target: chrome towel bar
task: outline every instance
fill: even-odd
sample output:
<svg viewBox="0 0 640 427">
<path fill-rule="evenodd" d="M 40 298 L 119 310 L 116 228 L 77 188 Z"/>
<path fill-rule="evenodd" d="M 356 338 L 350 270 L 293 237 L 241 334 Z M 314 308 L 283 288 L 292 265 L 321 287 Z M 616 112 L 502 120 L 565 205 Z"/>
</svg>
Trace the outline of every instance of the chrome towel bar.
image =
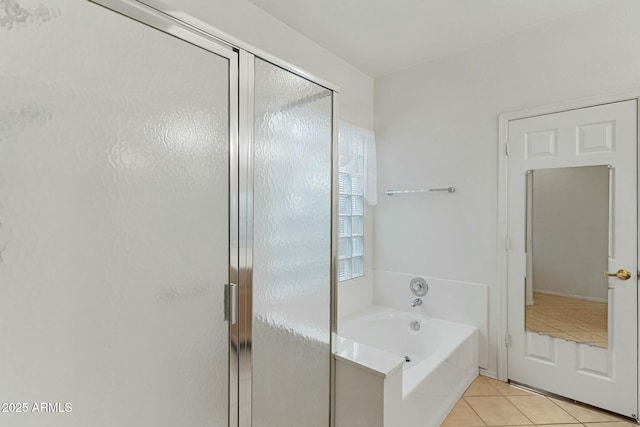
<svg viewBox="0 0 640 427">
<path fill-rule="evenodd" d="M 456 190 L 456 188 L 452 186 L 451 187 L 437 188 L 428 189 L 410 190 L 387 190 L 386 195 L 390 196 L 402 194 L 415 194 L 420 193 L 439 192 L 443 192 L 454 193 Z"/>
</svg>

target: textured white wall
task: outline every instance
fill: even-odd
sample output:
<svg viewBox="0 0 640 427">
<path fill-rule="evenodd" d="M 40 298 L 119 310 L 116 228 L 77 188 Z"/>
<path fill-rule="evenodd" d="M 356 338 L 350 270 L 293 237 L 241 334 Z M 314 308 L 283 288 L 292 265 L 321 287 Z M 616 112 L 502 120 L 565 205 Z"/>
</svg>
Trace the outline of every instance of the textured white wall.
<svg viewBox="0 0 640 427">
<path fill-rule="evenodd" d="M 618 0 L 470 50 L 378 79 L 375 83 L 375 127 L 378 146 L 379 189 L 380 195 L 375 224 L 375 269 L 398 272 L 422 272 L 433 277 L 486 284 L 490 285 L 489 320 L 490 346 L 489 371 L 497 370 L 499 296 L 497 286 L 497 177 L 498 140 L 497 117 L 500 113 L 579 98 L 623 91 L 640 86 L 640 25 L 640 2 L 633 0 Z M 384 190 L 390 188 L 418 188 L 455 185 L 459 190 L 453 195 L 408 196 L 391 198 L 383 195 Z"/>
</svg>

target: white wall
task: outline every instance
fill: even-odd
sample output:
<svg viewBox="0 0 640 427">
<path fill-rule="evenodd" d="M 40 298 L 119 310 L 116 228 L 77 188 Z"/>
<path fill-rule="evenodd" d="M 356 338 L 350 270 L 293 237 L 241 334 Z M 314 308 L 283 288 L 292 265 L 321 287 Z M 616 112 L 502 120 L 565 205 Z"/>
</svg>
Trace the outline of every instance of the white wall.
<svg viewBox="0 0 640 427">
<path fill-rule="evenodd" d="M 378 79 L 375 83 L 375 127 L 378 146 L 380 198 L 376 211 L 374 269 L 403 273 L 420 272 L 435 277 L 490 285 L 490 309 L 489 318 L 490 350 L 489 371 L 497 371 L 499 300 L 497 284 L 497 205 L 498 113 L 602 94 L 615 93 L 640 86 L 640 19 L 640 2 L 633 0 L 617 0 L 482 46 Z M 418 188 L 455 185 L 459 191 L 450 195 L 387 197 L 382 194 L 387 188 Z"/>
</svg>

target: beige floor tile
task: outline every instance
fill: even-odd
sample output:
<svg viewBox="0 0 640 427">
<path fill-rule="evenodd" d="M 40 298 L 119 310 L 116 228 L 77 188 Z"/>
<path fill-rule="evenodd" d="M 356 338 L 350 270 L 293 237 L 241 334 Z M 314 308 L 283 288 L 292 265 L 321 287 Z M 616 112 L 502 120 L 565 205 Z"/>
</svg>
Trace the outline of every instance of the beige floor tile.
<svg viewBox="0 0 640 427">
<path fill-rule="evenodd" d="M 483 396 L 479 397 L 464 397 L 465 400 L 488 426 L 515 426 L 530 425 L 533 423 L 519 411 L 513 404 L 503 397 Z"/>
<path fill-rule="evenodd" d="M 484 377 L 478 376 L 465 392 L 463 396 L 501 396 L 498 390 L 497 390 L 486 381 Z"/>
<path fill-rule="evenodd" d="M 568 413 L 554 403 L 549 399 L 543 396 L 509 396 L 506 398 L 535 424 L 554 424 L 577 423 L 578 421 Z"/>
<path fill-rule="evenodd" d="M 557 405 L 563 409 L 579 421 L 582 422 L 598 422 L 617 421 L 621 421 L 620 419 L 602 412 L 591 409 L 586 407 L 555 399 L 550 399 Z"/>
<path fill-rule="evenodd" d="M 633 426 L 637 427 L 637 424 L 636 424 L 629 422 L 606 422 L 602 423 L 584 423 L 585 426 L 590 427 L 633 427 Z"/>
<path fill-rule="evenodd" d="M 606 318 L 601 315 L 586 315 L 582 316 L 585 321 L 592 323 L 606 323 Z"/>
<path fill-rule="evenodd" d="M 636 427 L 639 425 L 628 421 L 623 417 L 619 417 L 588 407 L 560 400 L 550 398 L 509 385 L 491 378 L 479 376 L 474 382 L 476 391 L 483 392 L 498 392 L 502 395 L 488 396 L 467 396 L 460 399 L 443 424 L 444 427 L 480 427 L 484 426 L 517 427 Z"/>
<path fill-rule="evenodd" d="M 541 314 L 535 316 L 535 321 L 538 322 L 542 322 L 548 324 L 553 324 L 557 319 Z"/>
<path fill-rule="evenodd" d="M 544 323 L 531 322 L 530 324 L 529 321 L 526 325 L 526 329 L 531 331 L 534 332 L 543 332 L 554 331 L 558 331 L 557 329 Z"/>
<path fill-rule="evenodd" d="M 508 383 L 497 380 L 490 378 L 485 378 L 486 381 L 495 388 L 503 395 L 533 395 L 533 393 L 520 388 L 509 385 Z"/>
<path fill-rule="evenodd" d="M 485 424 L 467 403 L 463 400 L 460 400 L 447 417 L 441 427 L 468 427 L 485 426 Z"/>
<path fill-rule="evenodd" d="M 570 334 L 565 332 L 553 331 L 544 332 L 546 336 L 547 335 L 558 338 L 566 339 L 572 341 L 576 341 L 580 342 L 577 338 Z"/>
<path fill-rule="evenodd" d="M 566 332 L 559 330 L 550 326 L 546 326 L 548 327 L 535 332 L 540 332 L 543 334 L 548 335 L 553 333 L 558 334 L 566 334 Z"/>
<path fill-rule="evenodd" d="M 584 322 L 578 321 L 576 321 L 573 323 L 588 331 L 598 333 L 604 333 L 608 332 L 606 327 L 596 326 L 595 325 Z"/>
<path fill-rule="evenodd" d="M 588 332 L 606 333 L 607 327 L 607 312 L 608 308 L 606 303 L 602 303 L 571 298 L 534 293 L 535 305 L 526 307 L 526 316 L 527 329 L 534 332 L 541 332 L 548 335 L 569 340 L 602 346 L 602 343 L 607 341 L 606 337 L 596 337 Z M 541 328 L 541 323 L 546 325 L 547 331 Z"/>
<path fill-rule="evenodd" d="M 558 322 L 553 325 L 557 330 L 559 330 L 565 332 L 585 332 L 588 330 L 575 323 L 563 322 Z"/>
<path fill-rule="evenodd" d="M 594 333 L 590 332 L 584 332 L 570 331 L 569 333 L 574 336 L 578 339 L 584 342 L 588 342 L 601 341 L 603 340 L 598 337 L 594 336 Z"/>
</svg>

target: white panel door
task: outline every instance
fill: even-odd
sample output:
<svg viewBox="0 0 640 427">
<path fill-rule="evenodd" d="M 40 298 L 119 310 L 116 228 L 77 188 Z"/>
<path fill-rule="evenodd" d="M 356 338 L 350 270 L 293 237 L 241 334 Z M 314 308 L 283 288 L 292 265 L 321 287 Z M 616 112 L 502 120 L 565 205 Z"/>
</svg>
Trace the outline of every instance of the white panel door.
<svg viewBox="0 0 640 427">
<path fill-rule="evenodd" d="M 0 21 L 0 276 L 0 402 L 13 404 L 0 414 L 0 426 L 226 427 L 229 423 L 229 324 L 224 321 L 223 286 L 229 280 L 230 248 L 230 143 L 234 113 L 230 106 L 233 51 L 221 56 L 132 20 L 90 2 L 74 0 L 10 0 Z"/>
<path fill-rule="evenodd" d="M 508 351 L 508 378 L 512 380 L 628 416 L 636 417 L 637 411 L 637 152 L 637 106 L 635 100 L 626 101 L 510 121 L 509 126 L 510 154 L 508 160 L 508 230 L 511 246 L 508 256 L 508 329 L 512 339 Z M 610 225 L 608 271 L 626 269 L 632 272 L 632 277 L 625 281 L 613 277 L 608 280 L 608 348 L 552 337 L 541 333 L 525 331 L 525 300 L 531 300 L 532 294 L 525 295 L 526 259 L 526 176 L 528 170 L 574 167 L 592 165 L 610 165 Z"/>
</svg>

